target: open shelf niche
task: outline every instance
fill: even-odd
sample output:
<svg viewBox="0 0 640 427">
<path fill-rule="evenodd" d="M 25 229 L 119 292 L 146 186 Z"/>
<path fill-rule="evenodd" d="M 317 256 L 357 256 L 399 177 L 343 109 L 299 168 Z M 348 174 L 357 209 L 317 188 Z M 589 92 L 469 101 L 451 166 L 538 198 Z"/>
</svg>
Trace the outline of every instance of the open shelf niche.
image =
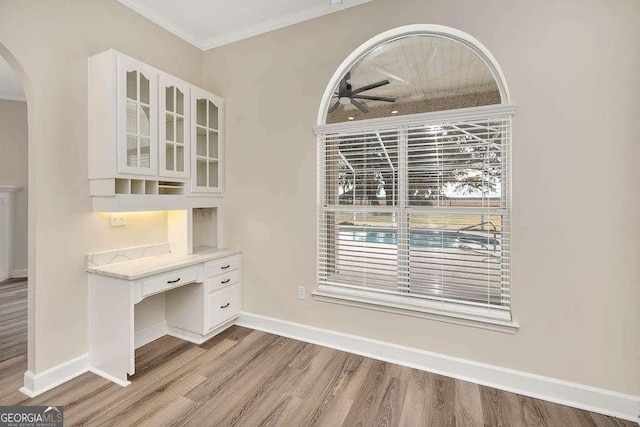
<svg viewBox="0 0 640 427">
<path fill-rule="evenodd" d="M 196 207 L 185 210 L 176 210 L 168 211 L 168 238 L 171 252 L 185 255 L 203 253 L 215 249 L 223 247 L 223 243 L 221 240 L 222 220 L 221 209 L 214 207 Z"/>
<path fill-rule="evenodd" d="M 192 211 L 192 232 L 193 236 L 192 241 L 192 246 L 194 253 L 213 248 L 221 247 L 218 244 L 218 208 L 194 208 Z"/>
<path fill-rule="evenodd" d="M 100 182 L 102 191 L 92 191 L 92 196 L 125 195 L 186 195 L 185 181 L 173 181 L 146 179 L 132 179 L 114 178 L 116 179 L 95 180 Z"/>
</svg>

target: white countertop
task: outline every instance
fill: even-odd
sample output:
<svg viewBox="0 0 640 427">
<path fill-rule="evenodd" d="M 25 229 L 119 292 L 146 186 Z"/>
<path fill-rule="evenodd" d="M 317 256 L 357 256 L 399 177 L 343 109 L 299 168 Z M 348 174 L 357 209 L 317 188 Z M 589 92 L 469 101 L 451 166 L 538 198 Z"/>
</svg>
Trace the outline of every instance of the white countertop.
<svg viewBox="0 0 640 427">
<path fill-rule="evenodd" d="M 89 273 L 107 276 L 130 281 L 166 272 L 177 268 L 184 267 L 240 253 L 229 249 L 209 249 L 189 255 L 180 255 L 171 253 L 151 256 L 127 261 L 113 263 L 100 266 L 91 266 L 86 269 Z"/>
</svg>

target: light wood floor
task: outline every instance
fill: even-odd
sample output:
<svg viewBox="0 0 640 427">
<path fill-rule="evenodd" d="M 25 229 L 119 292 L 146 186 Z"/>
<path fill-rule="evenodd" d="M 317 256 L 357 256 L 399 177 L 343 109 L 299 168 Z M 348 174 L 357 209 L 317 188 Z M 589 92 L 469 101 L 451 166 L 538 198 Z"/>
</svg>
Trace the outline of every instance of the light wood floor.
<svg viewBox="0 0 640 427">
<path fill-rule="evenodd" d="M 293 426 L 380 426 L 584 426 L 605 427 L 636 426 L 633 423 L 493 389 L 278 336 L 234 326 L 201 346 L 166 336 L 139 349 L 136 356 L 136 372 L 129 387 L 122 388 L 92 374 L 87 373 L 32 400 L 12 391 L 19 387 L 26 364 L 24 355 L 0 364 L 0 405 L 64 405 L 65 425 L 161 426 L 165 425 L 204 426 L 232 425 L 245 426 L 270 425 Z"/>
<path fill-rule="evenodd" d="M 27 282 L 25 278 L 19 279 L 10 279 L 0 283 L 0 362 L 19 355 L 26 354 L 27 350 Z"/>
</svg>

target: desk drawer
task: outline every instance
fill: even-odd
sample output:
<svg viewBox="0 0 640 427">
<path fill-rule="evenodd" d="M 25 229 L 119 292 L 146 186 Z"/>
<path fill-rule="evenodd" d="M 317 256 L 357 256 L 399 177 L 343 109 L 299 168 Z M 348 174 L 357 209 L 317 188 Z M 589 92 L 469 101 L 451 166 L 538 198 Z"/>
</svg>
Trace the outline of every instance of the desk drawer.
<svg viewBox="0 0 640 427">
<path fill-rule="evenodd" d="M 205 264 L 205 268 L 207 275 L 207 277 L 211 277 L 230 272 L 231 271 L 240 269 L 240 256 L 238 255 L 218 260 L 210 261 Z"/>
<path fill-rule="evenodd" d="M 209 278 L 207 281 L 207 292 L 209 293 L 223 288 L 229 286 L 236 284 L 240 282 L 240 270 L 236 270 L 229 273 L 224 274 Z"/>
<path fill-rule="evenodd" d="M 210 329 L 238 315 L 240 311 L 240 285 L 235 285 L 233 286 L 208 295 L 209 319 L 208 327 Z"/>
<path fill-rule="evenodd" d="M 197 281 L 198 277 L 198 267 L 192 267 L 173 271 L 158 277 L 142 281 L 142 295 L 143 297 L 147 296 L 180 286 Z"/>
</svg>

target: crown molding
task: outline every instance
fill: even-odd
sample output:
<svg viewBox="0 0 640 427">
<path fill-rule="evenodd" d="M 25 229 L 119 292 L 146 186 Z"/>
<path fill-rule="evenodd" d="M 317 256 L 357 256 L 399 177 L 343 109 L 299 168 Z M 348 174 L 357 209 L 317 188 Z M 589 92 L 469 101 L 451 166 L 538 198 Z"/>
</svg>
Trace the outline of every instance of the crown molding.
<svg viewBox="0 0 640 427">
<path fill-rule="evenodd" d="M 205 50 L 203 47 L 202 41 L 192 33 L 183 29 L 165 17 L 149 8 L 140 4 L 134 0 L 117 0 L 122 4 L 130 8 L 144 17 L 191 44 L 201 50 Z"/>
<path fill-rule="evenodd" d="M 344 0 L 340 2 L 332 0 L 320 5 L 287 14 L 264 21 L 258 24 L 242 28 L 203 40 L 197 37 L 191 32 L 177 25 L 167 18 L 145 6 L 141 5 L 135 0 L 117 0 L 121 3 L 153 22 L 196 47 L 204 51 L 278 29 L 305 21 L 372 1 L 373 0 Z"/>
<path fill-rule="evenodd" d="M 258 24 L 243 28 L 233 32 L 229 32 L 215 37 L 204 40 L 202 43 L 204 50 L 208 50 L 217 47 L 248 38 L 319 17 L 372 1 L 373 0 L 345 0 L 340 4 L 331 4 L 330 2 L 317 6 L 301 10 L 264 21 Z"/>
</svg>

